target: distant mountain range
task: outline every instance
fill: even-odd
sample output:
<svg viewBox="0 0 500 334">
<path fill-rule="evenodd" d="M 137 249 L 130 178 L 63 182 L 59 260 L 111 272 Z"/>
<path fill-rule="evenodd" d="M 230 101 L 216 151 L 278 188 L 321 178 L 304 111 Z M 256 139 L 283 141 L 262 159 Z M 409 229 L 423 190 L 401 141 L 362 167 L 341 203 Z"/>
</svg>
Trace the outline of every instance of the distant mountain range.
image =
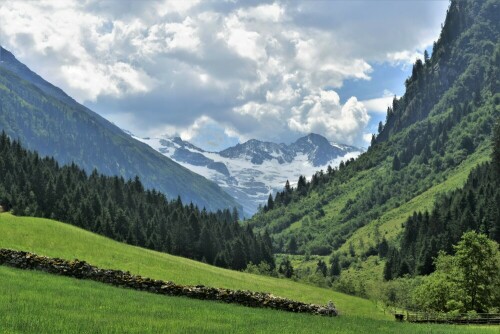
<svg viewBox="0 0 500 334">
<path fill-rule="evenodd" d="M 62 90 L 46 81 L 16 59 L 14 55 L 0 47 L 0 131 L 5 131 L 11 138 L 20 139 L 24 147 L 38 151 L 40 155 L 53 157 L 61 164 L 75 163 L 90 173 L 94 168 L 103 174 L 121 176 L 126 179 L 138 176 L 146 187 L 158 189 L 172 199 L 180 195 L 185 203 L 193 202 L 200 207 L 213 211 L 219 209 L 237 207 L 241 210 L 241 206 L 229 195 L 214 183 L 190 171 L 126 134 L 122 130 L 65 94 Z"/>
<path fill-rule="evenodd" d="M 253 139 L 218 152 L 208 152 L 178 137 L 146 138 L 135 138 L 147 144 L 156 150 L 187 168 L 215 182 L 242 204 L 245 212 L 250 215 L 256 212 L 259 204 L 264 204 L 270 193 L 275 193 L 282 190 L 287 180 L 293 184 L 301 174 L 309 177 L 319 170 L 325 170 L 328 165 L 336 166 L 342 161 L 358 155 L 363 151 L 355 147 L 330 143 L 325 137 L 315 134 L 310 134 L 299 139 L 290 145 L 265 142 Z"/>
</svg>

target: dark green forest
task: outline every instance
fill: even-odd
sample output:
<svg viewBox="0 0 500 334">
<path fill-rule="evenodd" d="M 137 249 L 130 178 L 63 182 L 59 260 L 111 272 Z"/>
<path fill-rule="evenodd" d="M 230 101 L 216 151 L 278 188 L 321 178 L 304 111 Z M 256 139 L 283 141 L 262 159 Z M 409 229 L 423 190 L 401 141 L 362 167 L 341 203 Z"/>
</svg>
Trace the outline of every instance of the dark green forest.
<svg viewBox="0 0 500 334">
<path fill-rule="evenodd" d="M 95 171 L 89 175 L 75 164 L 60 167 L 54 158 L 42 158 L 36 153 L 25 150 L 18 141 L 12 141 L 4 131 L 0 137 L 0 205 L 14 214 L 54 219 L 86 229 L 126 243 L 202 261 L 219 266 L 239 270 L 246 268 L 249 262 L 257 264 L 265 261 L 274 269 L 274 261 L 270 237 L 265 233 L 255 235 L 250 227 L 239 225 L 238 210 L 219 210 L 214 213 L 203 210 L 192 204 L 184 205 L 180 198 L 170 201 L 161 193 L 155 190 L 146 190 L 138 177 L 129 180 L 116 176 L 105 176 Z"/>
</svg>

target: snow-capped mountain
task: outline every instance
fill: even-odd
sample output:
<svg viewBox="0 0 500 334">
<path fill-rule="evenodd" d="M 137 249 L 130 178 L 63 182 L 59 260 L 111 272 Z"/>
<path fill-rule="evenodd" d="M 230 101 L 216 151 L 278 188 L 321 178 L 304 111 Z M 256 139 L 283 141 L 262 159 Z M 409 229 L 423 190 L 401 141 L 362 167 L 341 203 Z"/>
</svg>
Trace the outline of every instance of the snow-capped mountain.
<svg viewBox="0 0 500 334">
<path fill-rule="evenodd" d="M 275 193 L 282 190 L 287 180 L 293 185 L 300 175 L 311 176 L 318 170 L 326 170 L 328 164 L 335 168 L 341 161 L 355 157 L 363 151 L 359 148 L 331 143 L 325 137 L 315 134 L 310 134 L 289 145 L 264 142 L 253 139 L 218 152 L 209 152 L 195 146 L 179 137 L 147 138 L 133 137 L 143 142 L 187 168 L 215 182 L 244 206 L 245 213 L 250 215 L 256 212 L 259 205 L 265 203 L 270 193 Z"/>
</svg>

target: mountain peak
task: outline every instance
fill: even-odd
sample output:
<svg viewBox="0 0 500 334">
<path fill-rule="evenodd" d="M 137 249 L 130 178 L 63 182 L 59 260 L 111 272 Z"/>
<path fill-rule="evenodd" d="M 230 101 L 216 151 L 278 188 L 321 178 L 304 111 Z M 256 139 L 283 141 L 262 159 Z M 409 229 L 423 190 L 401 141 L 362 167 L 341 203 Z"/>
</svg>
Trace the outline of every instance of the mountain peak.
<svg viewBox="0 0 500 334">
<path fill-rule="evenodd" d="M 311 138 L 319 138 L 326 139 L 325 137 L 319 134 L 313 133 L 312 132 L 310 133 L 306 136 L 304 137 Z"/>
<path fill-rule="evenodd" d="M 345 145 L 339 145 L 330 143 L 327 138 L 318 134 L 312 133 L 298 139 L 288 147 L 297 154 L 307 154 L 308 160 L 312 162 L 314 166 L 322 166 L 327 164 L 338 157 L 343 156 L 347 153 L 362 150 Z"/>
<path fill-rule="evenodd" d="M 194 145 L 189 142 L 184 140 L 179 136 L 175 136 L 175 137 L 170 138 L 171 141 L 179 146 L 184 149 L 187 149 L 199 152 L 205 152 L 204 150 Z"/>
<path fill-rule="evenodd" d="M 309 133 L 309 134 L 296 140 L 295 143 L 304 141 L 308 141 L 308 142 L 321 144 L 325 143 L 329 143 L 328 139 L 321 135 L 314 133 Z"/>
<path fill-rule="evenodd" d="M 220 155 L 227 158 L 240 158 L 249 161 L 253 164 L 261 164 L 265 161 L 269 161 L 276 159 L 281 164 L 292 161 L 294 156 L 287 149 L 286 145 L 260 141 L 255 139 L 251 139 L 243 143 L 232 147 L 231 147 L 219 152 Z"/>
</svg>

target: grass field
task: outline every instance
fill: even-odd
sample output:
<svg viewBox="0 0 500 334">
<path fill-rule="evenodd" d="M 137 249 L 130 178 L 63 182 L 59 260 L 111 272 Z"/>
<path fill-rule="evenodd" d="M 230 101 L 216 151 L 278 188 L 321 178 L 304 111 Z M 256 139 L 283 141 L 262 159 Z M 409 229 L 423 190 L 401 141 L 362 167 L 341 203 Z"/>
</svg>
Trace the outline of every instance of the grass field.
<svg viewBox="0 0 500 334">
<path fill-rule="evenodd" d="M 115 333 L 216 332 L 249 333 L 267 332 L 284 333 L 489 333 L 498 332 L 496 327 L 459 327 L 455 326 L 402 324 L 396 322 L 375 307 L 372 302 L 332 291 L 281 279 L 259 276 L 217 268 L 186 259 L 146 250 L 116 242 L 59 222 L 36 218 L 16 217 L 5 213 L 0 215 L 0 247 L 32 251 L 39 254 L 70 259 L 79 258 L 104 268 L 116 268 L 155 278 L 173 281 L 184 284 L 200 284 L 237 289 L 246 289 L 271 292 L 278 295 L 308 302 L 323 303 L 332 299 L 343 314 L 339 317 L 329 318 L 238 306 L 176 297 L 167 297 L 113 287 L 98 283 L 50 275 L 40 272 L 24 271 L 0 266 L 0 333 Z"/>
</svg>

